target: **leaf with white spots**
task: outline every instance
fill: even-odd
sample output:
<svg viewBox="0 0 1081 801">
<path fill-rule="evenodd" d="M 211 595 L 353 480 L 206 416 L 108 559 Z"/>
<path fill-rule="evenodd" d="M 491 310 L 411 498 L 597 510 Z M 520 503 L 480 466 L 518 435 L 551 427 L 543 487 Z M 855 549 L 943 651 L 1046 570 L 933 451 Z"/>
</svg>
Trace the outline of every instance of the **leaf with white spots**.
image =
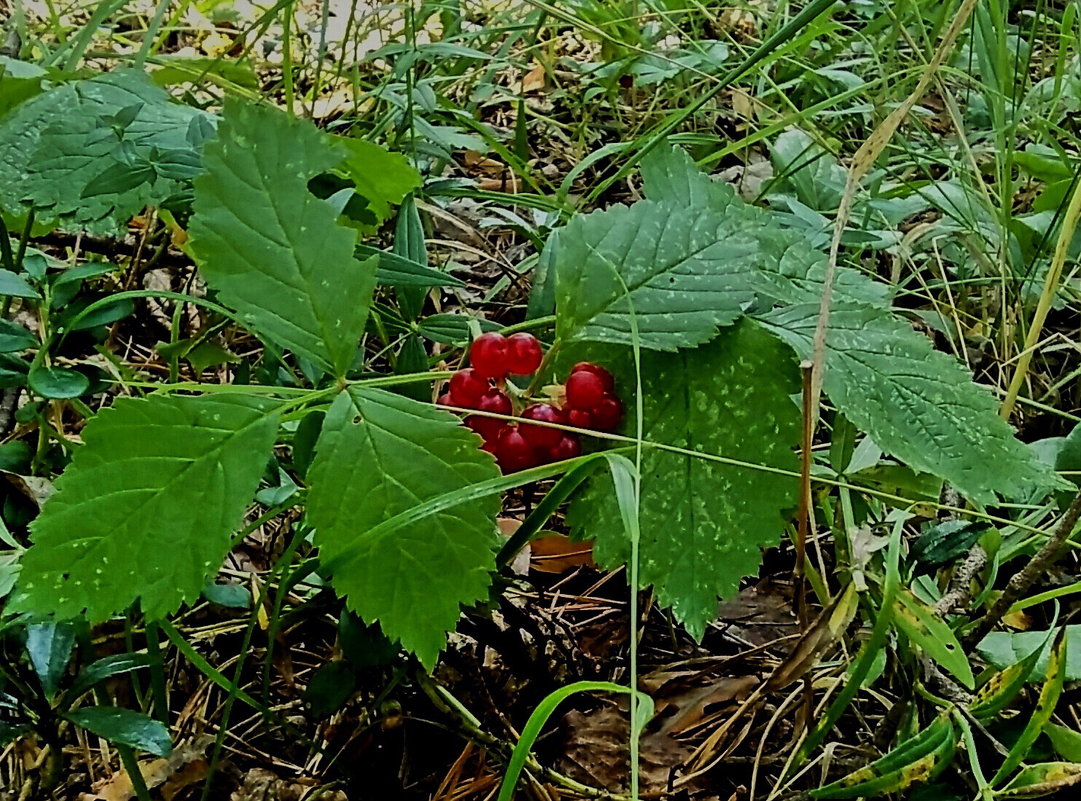
<svg viewBox="0 0 1081 801">
<path fill-rule="evenodd" d="M 558 235 L 554 256 L 557 335 L 565 343 L 590 341 L 629 345 L 637 338 L 642 348 L 668 351 L 695 346 L 714 338 L 719 328 L 735 323 L 755 295 L 755 275 L 761 252 L 756 239 L 739 231 L 735 220 L 706 209 L 689 214 L 685 207 L 671 203 L 641 201 L 631 206 L 618 206 L 574 218 Z"/>
<path fill-rule="evenodd" d="M 449 413 L 381 389 L 354 387 L 340 393 L 327 413 L 308 475 L 310 486 L 307 519 L 313 525 L 322 563 L 332 575 L 332 586 L 367 623 L 379 622 L 383 632 L 413 652 L 431 669 L 460 614 L 460 607 L 486 597 L 495 566 L 496 522 L 501 501 L 494 495 L 468 500 L 414 522 L 388 528 L 379 525 L 433 498 L 468 490 L 472 485 L 499 476 L 492 456 L 480 449 L 481 440 Z"/>
<path fill-rule="evenodd" d="M 216 139 L 207 145 L 203 157 L 207 172 L 195 180 L 194 214 L 190 228 L 193 249 L 204 277 L 253 329 L 340 377 L 352 363 L 366 320 L 375 283 L 376 257 L 357 262 L 353 255 L 357 232 L 337 224 L 338 215 L 330 203 L 311 194 L 306 186 L 311 178 L 338 165 L 346 155 L 309 123 L 273 109 L 229 103 Z"/>
<path fill-rule="evenodd" d="M 266 465 L 278 430 L 278 415 L 271 400 L 237 395 L 179 396 L 154 395 L 144 399 L 122 398 L 90 420 L 83 434 L 84 442 L 31 527 L 32 545 L 21 558 L 21 573 L 9 608 L 68 619 L 85 612 L 91 622 L 103 621 L 139 600 L 148 618 L 160 618 L 177 610 L 181 603 L 198 597 L 208 578 L 218 570 Z"/>
<path fill-rule="evenodd" d="M 996 491 L 1013 498 L 1026 496 L 1033 486 L 1051 489 L 1060 483 L 1051 469 L 1014 436 L 1009 426 L 997 416 L 998 404 L 988 389 L 977 384 L 954 358 L 935 350 L 929 340 L 890 312 L 865 306 L 840 304 L 832 309 L 826 344 L 824 390 L 831 400 L 858 427 L 869 434 L 880 448 L 915 469 L 943 478 L 969 499 L 982 503 L 994 503 Z M 757 317 L 768 329 L 789 344 L 803 360 L 811 358 L 820 304 L 816 302 L 773 310 Z"/>
<path fill-rule="evenodd" d="M 734 595 L 741 577 L 755 573 L 761 560 L 760 548 L 778 543 L 786 513 L 797 505 L 796 452 L 800 434 L 800 410 L 790 397 L 800 386 L 796 363 L 783 344 L 747 319 L 703 347 L 674 354 L 642 353 L 644 437 L 647 441 L 718 456 L 735 463 L 650 447 L 643 449 L 639 561 L 641 586 L 653 585 L 660 602 L 668 606 L 697 638 L 716 615 L 717 597 Z M 631 553 L 609 477 L 598 477 L 572 502 L 567 521 L 578 536 L 595 539 L 594 556 L 607 568 L 626 562 Z"/>
</svg>

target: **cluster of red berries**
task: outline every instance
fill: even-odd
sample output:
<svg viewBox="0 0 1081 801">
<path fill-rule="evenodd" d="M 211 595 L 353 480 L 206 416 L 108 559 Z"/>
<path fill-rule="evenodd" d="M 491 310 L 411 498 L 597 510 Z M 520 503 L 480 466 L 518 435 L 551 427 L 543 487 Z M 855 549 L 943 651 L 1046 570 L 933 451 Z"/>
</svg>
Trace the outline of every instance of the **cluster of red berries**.
<svg viewBox="0 0 1081 801">
<path fill-rule="evenodd" d="M 583 362 L 574 366 L 566 382 L 562 407 L 546 402 L 529 403 L 520 413 L 521 422 L 510 422 L 497 418 L 478 415 L 466 415 L 464 422 L 483 438 L 484 449 L 494 454 L 504 472 L 513 472 L 546 463 L 572 458 L 582 452 L 578 434 L 538 423 L 569 426 L 606 432 L 615 430 L 623 418 L 623 406 L 613 392 L 615 382 L 607 370 L 591 363 Z M 438 398 L 439 404 L 509 416 L 514 412 L 514 405 L 506 390 L 507 375 L 528 376 L 539 368 L 544 356 L 539 341 L 531 334 L 519 333 L 506 337 L 497 333 L 485 333 L 473 342 L 469 353 L 472 366 L 454 373 L 445 393 Z"/>
</svg>

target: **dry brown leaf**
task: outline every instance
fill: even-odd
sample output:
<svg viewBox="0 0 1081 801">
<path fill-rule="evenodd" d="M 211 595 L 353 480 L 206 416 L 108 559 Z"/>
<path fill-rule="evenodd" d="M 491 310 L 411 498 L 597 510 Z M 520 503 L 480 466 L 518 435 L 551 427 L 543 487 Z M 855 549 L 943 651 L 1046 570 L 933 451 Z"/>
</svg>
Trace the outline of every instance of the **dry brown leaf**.
<svg viewBox="0 0 1081 801">
<path fill-rule="evenodd" d="M 534 66 L 523 76 L 521 83 L 521 93 L 538 93 L 544 91 L 546 80 L 546 73 L 543 66 L 539 62 L 534 62 Z"/>
<path fill-rule="evenodd" d="M 214 738 L 209 736 L 203 736 L 192 742 L 177 746 L 169 757 L 139 763 L 140 772 L 148 788 L 161 787 L 160 794 L 165 801 L 171 801 L 180 790 L 203 779 L 208 768 L 204 755 Z M 78 801 L 129 801 L 136 796 L 130 777 L 125 770 L 120 770 L 107 779 L 95 784 L 94 792 L 81 794 Z"/>
<path fill-rule="evenodd" d="M 555 534 L 534 539 L 531 544 L 531 566 L 534 571 L 545 573 L 561 573 L 576 567 L 593 564 L 592 555 L 592 544 L 588 542 L 572 542 L 567 536 Z"/>
</svg>

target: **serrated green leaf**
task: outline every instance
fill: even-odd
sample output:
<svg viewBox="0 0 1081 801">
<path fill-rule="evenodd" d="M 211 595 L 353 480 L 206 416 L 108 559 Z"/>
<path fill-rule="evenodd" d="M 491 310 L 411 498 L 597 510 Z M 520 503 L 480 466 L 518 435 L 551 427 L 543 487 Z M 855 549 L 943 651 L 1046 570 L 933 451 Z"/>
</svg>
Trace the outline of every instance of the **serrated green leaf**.
<svg viewBox="0 0 1081 801">
<path fill-rule="evenodd" d="M 844 304 L 832 308 L 826 348 L 824 390 L 833 402 L 882 449 L 919 471 L 933 473 L 954 485 L 963 495 L 981 503 L 994 503 L 996 491 L 1010 497 L 1025 495 L 1032 483 L 1054 488 L 1060 482 L 1048 466 L 1040 463 L 997 414 L 997 402 L 988 390 L 976 384 L 956 360 L 934 349 L 931 343 L 906 323 L 883 310 Z M 777 309 L 758 316 L 774 334 L 790 344 L 802 360 L 811 358 L 819 307 L 817 303 Z"/>
<path fill-rule="evenodd" d="M 699 170 L 683 149 L 668 145 L 655 148 L 640 162 L 645 197 L 693 209 L 696 215 L 706 209 L 725 214 L 734 228 L 755 239 L 761 251 L 757 273 L 758 291 L 766 297 L 787 304 L 817 301 L 821 294 L 827 260 L 825 254 L 810 247 L 801 234 L 781 226 L 775 213 L 744 203 L 729 185 L 715 180 Z M 833 296 L 836 302 L 856 301 L 879 307 L 889 303 L 890 287 L 874 281 L 852 269 L 839 265 L 835 274 Z"/>
<path fill-rule="evenodd" d="M 368 536 L 378 524 L 429 499 L 499 476 L 492 457 L 479 449 L 480 440 L 451 414 L 387 391 L 353 387 L 339 395 L 328 412 L 308 476 L 310 486 L 307 512 L 323 564 L 330 567 L 333 587 L 367 623 L 378 622 L 387 636 L 398 640 L 431 668 L 458 618 L 461 606 L 485 597 L 495 563 L 495 518 L 500 506 L 495 495 L 468 502 L 389 532 Z"/>
<path fill-rule="evenodd" d="M 167 728 L 160 722 L 140 712 L 116 707 L 101 706 L 82 708 L 69 713 L 65 717 L 72 722 L 113 743 L 132 747 L 160 757 L 167 757 L 172 749 L 172 743 Z"/>
<path fill-rule="evenodd" d="M 337 217 L 330 205 L 307 192 L 309 178 L 340 163 L 343 153 L 329 146 L 327 138 L 310 124 L 273 109 L 236 104 L 228 105 L 218 138 L 207 145 L 203 156 L 207 172 L 195 180 L 194 216 L 190 226 L 191 244 L 207 282 L 259 332 L 340 377 L 352 363 L 365 322 L 374 286 L 376 259 L 359 262 L 352 256 L 357 232 L 337 225 Z"/>
<path fill-rule="evenodd" d="M 231 536 L 256 488 L 277 433 L 278 415 L 269 400 L 238 395 L 193 397 L 156 395 L 143 399 L 121 398 L 90 421 L 84 432 L 84 442 L 31 528 L 33 544 L 24 555 L 13 606 L 25 612 L 69 618 L 85 612 L 92 622 L 101 622 L 139 599 L 148 618 L 159 618 L 176 610 L 183 601 L 195 599 L 228 551 Z"/>
<path fill-rule="evenodd" d="M 26 103 L 0 128 L 0 145 L 10 136 L 25 148 L 21 160 L 0 164 L 0 181 L 11 180 L 13 184 L 0 190 L 6 203 L 34 205 L 40 217 L 59 220 L 70 227 L 101 233 L 114 233 L 147 204 L 159 204 L 179 189 L 177 182 L 152 176 L 143 166 L 133 180 L 130 174 L 134 165 L 125 162 L 126 155 L 142 160 L 157 150 L 184 151 L 198 159 L 185 137 L 194 118 L 213 119 L 207 113 L 173 103 L 166 93 L 152 84 L 142 71 L 122 70 L 54 89 Z M 107 122 L 118 117 L 127 124 L 114 129 Z"/>
<path fill-rule="evenodd" d="M 371 142 L 350 137 L 332 136 L 333 141 L 348 150 L 348 156 L 341 164 L 341 170 L 354 182 L 357 192 L 368 201 L 368 208 L 373 212 L 380 223 L 390 217 L 392 204 L 400 204 L 408 194 L 421 185 L 421 176 L 404 155 L 391 152 Z"/>
<path fill-rule="evenodd" d="M 654 584 L 660 601 L 670 606 L 695 637 L 701 637 L 707 623 L 716 617 L 717 597 L 733 595 L 741 578 L 755 572 L 761 560 L 760 548 L 777 543 L 783 527 L 783 512 L 796 506 L 797 484 L 796 477 L 647 447 L 643 454 L 640 510 L 640 579 L 643 586 Z M 751 321 L 743 321 L 704 346 L 675 355 L 642 353 L 644 435 L 647 440 L 783 470 L 797 471 L 795 449 L 800 437 L 800 412 L 789 396 L 800 387 L 796 365 L 782 344 Z M 609 477 L 592 478 L 586 491 L 572 502 L 567 520 L 578 536 L 596 539 L 595 557 L 608 567 L 627 561 L 629 549 Z"/>
<path fill-rule="evenodd" d="M 705 210 L 689 214 L 684 206 L 643 200 L 631 206 L 619 206 L 577 217 L 559 234 L 554 263 L 558 337 L 564 342 L 591 341 L 632 345 L 632 310 L 637 323 L 637 338 L 642 348 L 668 351 L 702 344 L 715 336 L 718 328 L 734 323 L 754 297 L 759 249 L 755 239 L 739 231 L 727 216 Z"/>
</svg>

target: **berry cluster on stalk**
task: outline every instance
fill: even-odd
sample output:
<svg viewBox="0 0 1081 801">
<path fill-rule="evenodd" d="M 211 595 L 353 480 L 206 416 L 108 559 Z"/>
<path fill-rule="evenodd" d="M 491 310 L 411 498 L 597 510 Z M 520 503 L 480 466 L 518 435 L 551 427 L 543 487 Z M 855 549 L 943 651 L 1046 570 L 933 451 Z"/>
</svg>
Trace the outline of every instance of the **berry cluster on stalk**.
<svg viewBox="0 0 1081 801">
<path fill-rule="evenodd" d="M 575 457 L 582 451 L 578 434 L 552 426 L 564 425 L 604 432 L 614 431 L 622 420 L 624 408 L 614 392 L 614 381 L 607 369 L 588 362 L 580 362 L 573 367 L 565 383 L 562 404 L 526 401 L 515 421 L 473 414 L 464 417 L 464 423 L 482 437 L 484 449 L 494 454 L 504 472 L 511 472 Z M 508 375 L 529 376 L 540 367 L 544 356 L 540 343 L 531 333 L 517 333 L 507 337 L 497 333 L 485 333 L 473 342 L 469 352 L 471 366 L 455 373 L 438 401 L 442 405 L 508 416 L 515 413 L 515 403 L 507 390 Z"/>
</svg>

